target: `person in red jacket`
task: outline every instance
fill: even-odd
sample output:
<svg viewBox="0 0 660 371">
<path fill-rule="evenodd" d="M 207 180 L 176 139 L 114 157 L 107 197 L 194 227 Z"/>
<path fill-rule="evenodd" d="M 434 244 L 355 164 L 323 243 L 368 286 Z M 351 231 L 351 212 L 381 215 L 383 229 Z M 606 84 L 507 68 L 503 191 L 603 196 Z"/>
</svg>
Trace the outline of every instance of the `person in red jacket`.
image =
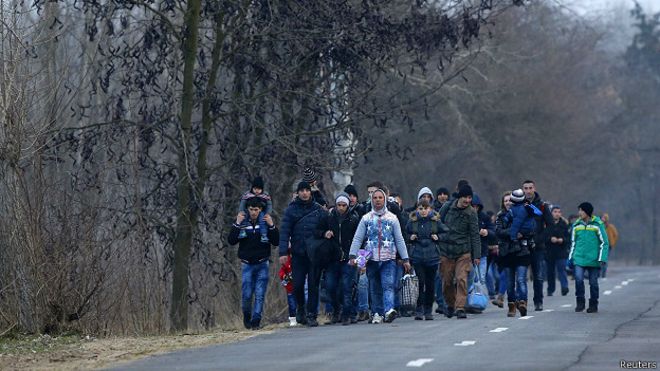
<svg viewBox="0 0 660 371">
<path fill-rule="evenodd" d="M 289 317 L 290 327 L 297 326 L 296 315 L 296 304 L 295 297 L 293 293 L 294 289 L 292 277 L 291 258 L 291 252 L 289 247 L 288 259 L 285 264 L 282 264 L 279 273 L 279 277 L 283 286 L 285 287 L 287 294 L 287 298 Z"/>
</svg>

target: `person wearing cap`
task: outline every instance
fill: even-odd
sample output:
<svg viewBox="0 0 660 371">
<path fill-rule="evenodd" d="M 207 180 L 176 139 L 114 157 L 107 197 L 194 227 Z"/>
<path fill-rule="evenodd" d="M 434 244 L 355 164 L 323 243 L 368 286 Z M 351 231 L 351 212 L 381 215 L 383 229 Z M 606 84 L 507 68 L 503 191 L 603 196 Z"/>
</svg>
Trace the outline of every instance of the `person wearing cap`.
<svg viewBox="0 0 660 371">
<path fill-rule="evenodd" d="M 440 266 L 442 277 L 444 299 L 447 306 L 444 316 L 451 318 L 455 313 L 458 319 L 467 318 L 465 308 L 467 297 L 467 279 L 473 263 L 479 266 L 481 254 L 481 242 L 479 232 L 479 224 L 476 210 L 471 206 L 473 195 L 472 188 L 466 184 L 462 184 L 457 191 L 455 200 L 445 203 L 440 212 L 441 219 L 449 229 L 448 233 L 444 234 L 439 244 L 441 257 Z"/>
<path fill-rule="evenodd" d="M 330 296 L 333 312 L 332 323 L 341 321 L 344 326 L 357 322 L 353 309 L 352 291 L 357 275 L 356 267 L 348 264 L 348 258 L 352 241 L 357 229 L 360 219 L 356 214 L 349 212 L 349 206 L 350 202 L 348 194 L 340 192 L 335 199 L 335 204 L 326 217 L 322 218 L 316 229 L 316 238 L 324 238 L 330 241 L 336 249 L 341 251 L 339 260 L 330 263 L 326 270 L 325 277 L 326 289 Z"/>
<path fill-rule="evenodd" d="M 250 190 L 246 191 L 241 197 L 239 205 L 239 213 L 243 213 L 244 217 L 244 220 L 241 231 L 238 238 L 246 238 L 246 233 L 245 228 L 249 227 L 248 218 L 245 217 L 248 213 L 247 208 L 247 201 L 252 198 L 256 198 L 263 203 L 262 211 L 259 216 L 259 220 L 261 235 L 261 242 L 269 242 L 267 232 L 268 229 L 264 220 L 264 216 L 272 214 L 272 200 L 269 194 L 265 192 L 264 185 L 265 182 L 261 176 L 258 176 L 253 179 Z"/>
<path fill-rule="evenodd" d="M 547 290 L 547 296 L 553 296 L 556 286 L 555 277 L 558 277 L 561 287 L 561 296 L 567 295 L 569 291 L 566 270 L 566 261 L 568 257 L 568 249 L 570 238 L 568 222 L 562 216 L 562 212 L 559 205 L 552 205 L 551 212 L 554 223 L 546 228 L 545 244 L 546 246 L 547 278 L 548 285 Z"/>
<path fill-rule="evenodd" d="M 365 250 L 371 253 L 367 262 L 367 274 L 369 279 L 373 313 L 372 323 L 392 322 L 398 314 L 394 308 L 394 294 L 397 252 L 403 261 L 406 272 L 410 270 L 408 255 L 400 224 L 396 215 L 389 211 L 386 205 L 387 193 L 381 189 L 376 189 L 371 196 L 371 211 L 364 215 L 361 219 L 351 245 L 349 256 L 351 265 L 356 265 L 356 259 L 358 251 L 365 241 Z M 382 289 L 382 296 L 377 294 L 377 289 Z M 384 320 L 381 314 L 384 313 Z M 381 296 L 382 300 L 377 299 Z"/>
<path fill-rule="evenodd" d="M 308 301 L 305 301 L 305 282 L 310 272 L 312 265 L 307 252 L 307 244 L 314 236 L 314 232 L 324 214 L 323 208 L 313 200 L 310 183 L 302 181 L 297 186 L 296 190 L 297 196 L 284 211 L 280 229 L 279 254 L 280 264 L 286 264 L 288 259 L 288 248 L 291 244 L 291 256 L 292 276 L 296 301 L 296 317 L 297 323 L 308 324 L 313 327 L 319 325 L 316 321 L 316 313 L 318 309 L 318 290 L 309 290 Z"/>
<path fill-rule="evenodd" d="M 545 235 L 545 228 L 553 224 L 553 219 L 550 210 L 550 206 L 543 200 L 536 190 L 536 186 L 534 180 L 525 180 L 522 184 L 522 189 L 525 195 L 525 202 L 537 208 L 542 214 L 534 216 L 536 226 L 535 235 L 535 247 L 531 252 L 531 270 L 533 278 L 533 298 L 535 311 L 543 311 L 543 286 L 546 268 L 545 254 L 546 250 L 544 237 Z"/>
<path fill-rule="evenodd" d="M 598 282 L 601 267 L 607 263 L 609 248 L 609 243 L 605 225 L 601 219 L 593 214 L 594 208 L 589 202 L 583 202 L 578 207 L 578 219 L 573 226 L 571 239 L 572 243 L 569 255 L 569 260 L 573 262 L 574 268 L 576 304 L 575 311 L 580 312 L 585 309 L 585 293 L 584 276 L 586 271 L 588 273 L 590 290 L 589 306 L 586 313 L 594 313 L 598 312 L 599 289 Z"/>
<path fill-rule="evenodd" d="M 311 187 L 312 192 L 312 196 L 313 200 L 323 207 L 327 207 L 327 202 L 324 195 L 320 188 L 319 179 L 319 174 L 311 167 L 306 167 L 303 172 L 303 176 L 302 181 L 308 183 Z"/>
</svg>

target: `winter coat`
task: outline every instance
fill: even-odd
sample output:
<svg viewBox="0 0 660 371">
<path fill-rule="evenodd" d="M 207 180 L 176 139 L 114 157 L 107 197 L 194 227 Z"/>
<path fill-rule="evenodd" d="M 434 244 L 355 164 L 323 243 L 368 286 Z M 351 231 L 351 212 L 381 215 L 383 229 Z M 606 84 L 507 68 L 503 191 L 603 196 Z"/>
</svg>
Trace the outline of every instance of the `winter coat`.
<svg viewBox="0 0 660 371">
<path fill-rule="evenodd" d="M 441 255 L 453 259 L 457 258 L 465 254 L 470 253 L 472 258 L 481 258 L 481 240 L 479 234 L 479 223 L 477 213 L 474 208 L 469 206 L 464 209 L 457 208 L 458 199 L 453 201 L 445 203 L 440 211 L 441 219 L 450 231 L 441 239 L 439 246 L 440 246 Z"/>
<path fill-rule="evenodd" d="M 612 249 L 615 247 L 618 240 L 618 231 L 616 227 L 612 224 L 607 222 L 606 226 L 606 230 L 608 238 L 608 240 L 610 244 L 610 249 Z"/>
<path fill-rule="evenodd" d="M 402 259 L 407 260 L 408 256 L 404 239 L 401 231 L 401 227 L 397 216 L 388 210 L 387 207 L 377 211 L 373 209 L 363 216 L 359 224 L 352 243 L 349 255 L 353 258 L 357 256 L 357 252 L 366 240 L 365 247 L 366 252 L 371 252 L 370 260 L 377 261 L 387 261 L 396 259 L 398 254 Z"/>
<path fill-rule="evenodd" d="M 578 219 L 573 226 L 571 241 L 572 241 L 569 259 L 573 260 L 575 265 L 586 267 L 600 267 L 600 263 L 607 262 L 609 249 L 609 243 L 606 231 L 605 226 L 601 219 L 596 216 L 593 216 L 586 224 L 582 219 Z"/>
<path fill-rule="evenodd" d="M 444 204 L 445 203 L 442 203 L 436 199 L 435 199 L 432 206 L 435 211 L 438 213 Z"/>
<path fill-rule="evenodd" d="M 535 233 L 534 237 L 536 250 L 541 250 L 545 249 L 545 243 L 544 235 L 546 226 L 549 226 L 553 224 L 553 218 L 551 214 L 550 206 L 542 200 L 539 194 L 535 192 L 535 196 L 531 203 L 542 212 L 542 215 L 535 215 L 534 218 L 536 225 Z"/>
<path fill-rule="evenodd" d="M 530 264 L 530 253 L 529 246 L 521 244 L 519 241 L 512 241 L 509 232 L 512 221 L 512 215 L 507 211 L 502 210 L 497 214 L 496 227 L 495 231 L 498 239 L 498 246 L 499 254 L 497 263 L 505 267 L 526 266 Z"/>
<path fill-rule="evenodd" d="M 488 231 L 488 235 L 484 237 L 480 235 L 481 249 L 481 257 L 485 257 L 488 256 L 489 251 L 488 247 L 489 243 L 489 236 L 493 236 L 495 233 L 495 227 L 492 222 L 489 216 L 485 213 L 483 211 L 478 211 L 479 229 L 485 229 Z M 479 206 L 481 210 L 483 210 L 483 205 L 478 195 L 474 193 L 472 204 Z"/>
<path fill-rule="evenodd" d="M 294 289 L 292 275 L 291 259 L 289 258 L 285 264 L 281 265 L 279 272 L 279 277 L 281 282 L 286 290 L 287 294 L 292 294 Z"/>
<path fill-rule="evenodd" d="M 570 240 L 569 227 L 566 221 L 560 218 L 557 222 L 553 222 L 553 224 L 546 227 L 545 236 L 546 256 L 549 260 L 566 259 L 568 258 L 568 249 L 570 245 Z M 561 238 L 563 239 L 562 243 L 551 243 L 551 237 Z"/>
<path fill-rule="evenodd" d="M 306 256 L 306 251 L 307 239 L 313 238 L 317 226 L 325 212 L 320 205 L 312 200 L 304 201 L 297 197 L 294 201 L 291 202 L 285 210 L 282 220 L 280 230 L 279 256 L 287 256 L 289 241 L 291 242 L 292 255 Z"/>
<path fill-rule="evenodd" d="M 438 241 L 434 241 L 431 236 L 435 233 L 439 238 L 442 233 L 447 233 L 448 229 L 440 220 L 440 215 L 432 210 L 427 217 L 421 217 L 418 212 L 414 212 L 409 215 L 409 220 L 406 226 L 407 239 L 410 247 L 409 255 L 413 263 L 421 263 L 429 265 L 438 264 L 440 259 L 440 251 Z M 418 237 L 414 240 L 409 239 L 414 233 Z"/>
<path fill-rule="evenodd" d="M 269 242 L 261 242 L 261 235 L 259 223 L 250 221 L 247 226 L 240 226 L 233 223 L 228 238 L 229 245 L 239 244 L 238 253 L 239 259 L 248 264 L 255 264 L 260 263 L 269 259 L 271 253 L 270 249 L 272 245 L 277 246 L 279 242 L 279 233 L 277 227 L 273 226 L 268 229 L 267 234 Z M 240 239 L 238 238 L 242 227 L 245 231 L 247 236 Z"/>
<path fill-rule="evenodd" d="M 537 229 L 536 224 L 534 217 L 530 216 L 527 209 L 523 203 L 514 203 L 509 211 L 511 215 L 512 220 L 511 225 L 509 231 L 511 240 L 514 241 L 518 240 L 517 234 L 520 233 L 526 237 L 530 237 L 534 234 Z"/>
<path fill-rule="evenodd" d="M 322 218 L 317 227 L 315 233 L 317 238 L 325 238 L 325 234 L 328 230 L 332 231 L 334 236 L 331 240 L 334 245 L 342 250 L 343 254 L 343 260 L 347 259 L 349 254 L 351 245 L 360 220 L 357 216 L 358 215 L 348 212 L 343 216 L 338 213 L 336 209 L 332 209 L 326 216 Z"/>
</svg>

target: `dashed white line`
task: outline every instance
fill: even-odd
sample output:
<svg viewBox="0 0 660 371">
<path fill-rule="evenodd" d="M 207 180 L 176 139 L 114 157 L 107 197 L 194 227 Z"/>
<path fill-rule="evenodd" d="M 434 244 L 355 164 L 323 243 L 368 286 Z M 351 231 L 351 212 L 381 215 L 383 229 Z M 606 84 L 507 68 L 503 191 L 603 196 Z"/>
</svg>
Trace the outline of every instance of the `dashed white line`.
<svg viewBox="0 0 660 371">
<path fill-rule="evenodd" d="M 620 284 L 625 286 L 629 284 L 629 282 L 628 281 L 627 281 L 620 282 L 622 283 Z"/>
<path fill-rule="evenodd" d="M 535 316 L 524 316 L 522 317 L 518 318 L 521 320 L 527 320 L 534 317 Z"/>
<path fill-rule="evenodd" d="M 507 328 L 498 327 L 498 328 L 491 330 L 488 332 L 495 333 L 500 333 L 505 331 L 509 329 Z"/>
<path fill-rule="evenodd" d="M 602 293 L 605 295 L 611 295 L 612 293 L 612 291 L 611 290 L 607 290 Z"/>
<path fill-rule="evenodd" d="M 560 307 L 564 308 L 568 308 L 572 307 L 572 304 L 565 304 Z"/>
<path fill-rule="evenodd" d="M 547 313 L 551 312 L 554 312 L 554 309 L 546 309 L 542 311 Z"/>
<path fill-rule="evenodd" d="M 409 361 L 406 365 L 406 367 L 422 367 L 424 364 L 432 362 L 435 359 L 422 358 L 420 359 Z"/>
<path fill-rule="evenodd" d="M 622 286 L 617 285 L 613 287 L 618 290 L 619 289 L 623 287 L 623 286 Z"/>
<path fill-rule="evenodd" d="M 474 345 L 476 344 L 476 341 L 471 341 L 471 340 L 469 341 L 463 341 L 460 343 L 454 343 L 454 346 L 462 346 L 462 347 Z"/>
</svg>

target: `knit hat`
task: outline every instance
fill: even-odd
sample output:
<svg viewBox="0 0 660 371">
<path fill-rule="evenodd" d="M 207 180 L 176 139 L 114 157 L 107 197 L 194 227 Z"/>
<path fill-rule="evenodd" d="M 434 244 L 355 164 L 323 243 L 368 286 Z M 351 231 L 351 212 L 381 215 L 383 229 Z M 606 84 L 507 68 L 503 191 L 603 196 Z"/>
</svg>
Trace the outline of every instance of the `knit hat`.
<svg viewBox="0 0 660 371">
<path fill-rule="evenodd" d="M 430 188 L 426 187 L 422 187 L 418 193 L 417 200 L 421 199 L 423 195 L 428 194 L 433 200 L 433 194 Z"/>
<path fill-rule="evenodd" d="M 512 190 L 511 197 L 512 198 L 510 198 L 512 202 L 517 203 L 523 202 L 525 199 L 525 195 L 522 189 L 517 189 L 513 191 Z"/>
<path fill-rule="evenodd" d="M 592 204 L 588 202 L 583 202 L 577 207 L 586 213 L 587 215 L 592 216 L 594 208 Z"/>
<path fill-rule="evenodd" d="M 303 178 L 302 180 L 308 183 L 312 183 L 318 179 L 318 175 L 313 168 L 307 166 L 304 170 L 303 174 Z"/>
<path fill-rule="evenodd" d="M 441 194 L 451 195 L 448 189 L 444 187 L 441 187 L 436 190 L 436 197 Z"/>
<path fill-rule="evenodd" d="M 358 195 L 357 190 L 354 185 L 348 185 L 344 188 L 344 192 L 348 194 L 349 195 L 353 195 L 357 197 L 358 197 Z"/>
<path fill-rule="evenodd" d="M 344 203 L 347 205 L 349 205 L 350 204 L 348 194 L 344 193 L 345 192 L 340 192 L 335 199 L 335 205 L 337 205 L 339 203 Z"/>
<path fill-rule="evenodd" d="M 473 191 L 470 185 L 461 185 L 463 186 L 459 187 L 457 195 L 457 198 L 460 198 L 469 196 L 473 196 Z"/>
<path fill-rule="evenodd" d="M 306 189 L 311 191 L 311 187 L 309 183 L 305 181 L 300 181 L 302 182 L 299 182 L 297 187 L 296 192 L 300 192 L 302 190 Z"/>
<path fill-rule="evenodd" d="M 263 190 L 264 188 L 264 181 L 262 177 L 260 176 L 258 176 L 254 178 L 252 182 L 251 188 L 259 188 Z"/>
</svg>

